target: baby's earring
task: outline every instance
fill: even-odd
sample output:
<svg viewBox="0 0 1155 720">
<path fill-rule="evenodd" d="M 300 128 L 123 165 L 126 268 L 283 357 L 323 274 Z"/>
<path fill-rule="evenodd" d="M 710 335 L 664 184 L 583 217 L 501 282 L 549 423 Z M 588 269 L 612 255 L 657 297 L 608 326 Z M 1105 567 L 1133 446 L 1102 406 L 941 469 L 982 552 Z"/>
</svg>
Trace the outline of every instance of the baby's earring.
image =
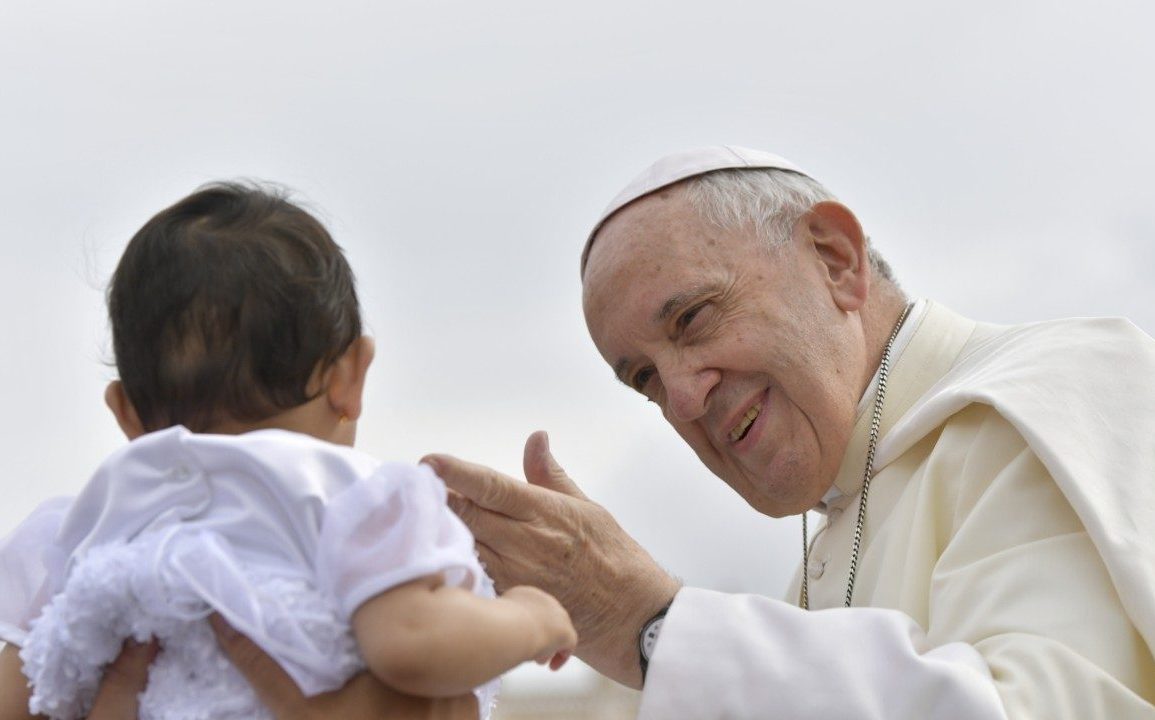
<svg viewBox="0 0 1155 720">
<path fill-rule="evenodd" d="M 345 424 L 349 422 L 349 420 L 348 416 L 344 413 L 342 413 L 339 418 L 339 424 Z"/>
</svg>

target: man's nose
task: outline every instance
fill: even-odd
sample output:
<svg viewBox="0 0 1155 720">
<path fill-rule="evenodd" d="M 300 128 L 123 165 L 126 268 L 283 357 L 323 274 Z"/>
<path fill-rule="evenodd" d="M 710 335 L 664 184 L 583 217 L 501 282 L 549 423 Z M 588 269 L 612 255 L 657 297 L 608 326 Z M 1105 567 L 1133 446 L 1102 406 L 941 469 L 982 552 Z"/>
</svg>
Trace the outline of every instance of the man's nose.
<svg viewBox="0 0 1155 720">
<path fill-rule="evenodd" d="M 720 373 L 716 370 L 704 367 L 695 367 L 676 364 L 672 364 L 664 372 L 659 368 L 666 394 L 666 414 L 671 421 L 686 422 L 696 420 L 705 414 L 708 408 L 711 390 L 717 385 L 720 379 Z"/>
</svg>

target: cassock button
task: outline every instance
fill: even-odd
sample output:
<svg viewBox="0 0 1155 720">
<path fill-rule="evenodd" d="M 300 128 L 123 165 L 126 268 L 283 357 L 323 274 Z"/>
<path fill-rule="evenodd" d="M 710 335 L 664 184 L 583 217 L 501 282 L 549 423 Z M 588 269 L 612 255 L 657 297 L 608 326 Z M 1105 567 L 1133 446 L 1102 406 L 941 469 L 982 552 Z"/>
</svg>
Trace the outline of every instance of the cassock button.
<svg viewBox="0 0 1155 720">
<path fill-rule="evenodd" d="M 822 577 L 824 573 L 826 565 L 828 564 L 830 557 L 828 555 L 820 559 L 815 559 L 811 561 L 808 570 L 809 577 L 816 580 Z"/>
</svg>

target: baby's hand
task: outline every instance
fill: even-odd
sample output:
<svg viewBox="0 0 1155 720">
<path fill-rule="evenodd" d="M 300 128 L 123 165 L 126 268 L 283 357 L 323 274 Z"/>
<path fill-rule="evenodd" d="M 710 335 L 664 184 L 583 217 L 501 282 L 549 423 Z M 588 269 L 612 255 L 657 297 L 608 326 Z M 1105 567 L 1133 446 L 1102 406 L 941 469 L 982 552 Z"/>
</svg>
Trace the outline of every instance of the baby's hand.
<svg viewBox="0 0 1155 720">
<path fill-rule="evenodd" d="M 552 670 L 557 670 L 563 665 L 576 648 L 578 637 L 568 613 L 553 596 L 535 587 L 529 586 L 514 586 L 504 593 L 502 598 L 515 602 L 525 608 L 541 629 L 541 637 L 534 655 L 534 660 L 540 664 L 548 664 Z"/>
</svg>

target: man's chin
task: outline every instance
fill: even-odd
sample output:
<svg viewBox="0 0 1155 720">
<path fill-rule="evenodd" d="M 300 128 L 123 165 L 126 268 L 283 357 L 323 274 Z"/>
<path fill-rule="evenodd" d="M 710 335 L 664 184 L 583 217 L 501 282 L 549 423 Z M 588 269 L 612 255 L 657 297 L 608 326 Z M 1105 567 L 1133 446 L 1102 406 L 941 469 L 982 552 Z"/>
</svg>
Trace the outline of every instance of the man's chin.
<svg viewBox="0 0 1155 720">
<path fill-rule="evenodd" d="M 761 487 L 750 484 L 745 485 L 746 492 L 738 492 L 748 504 L 759 513 L 770 517 L 777 518 L 799 515 L 815 507 L 821 500 L 826 491 L 814 494 L 818 491 L 807 492 L 803 489 L 809 486 L 794 481 L 789 487 L 777 487 L 764 480 Z"/>
<path fill-rule="evenodd" d="M 763 515 L 775 518 L 780 518 L 799 514 L 810 508 L 813 504 L 808 505 L 804 499 L 793 497 L 781 497 L 755 488 L 750 492 L 743 492 L 739 493 L 751 508 Z"/>
<path fill-rule="evenodd" d="M 814 506 L 803 503 L 788 504 L 760 499 L 753 501 L 747 499 L 748 504 L 755 510 L 761 514 L 774 518 L 782 518 L 801 514 Z"/>
</svg>

